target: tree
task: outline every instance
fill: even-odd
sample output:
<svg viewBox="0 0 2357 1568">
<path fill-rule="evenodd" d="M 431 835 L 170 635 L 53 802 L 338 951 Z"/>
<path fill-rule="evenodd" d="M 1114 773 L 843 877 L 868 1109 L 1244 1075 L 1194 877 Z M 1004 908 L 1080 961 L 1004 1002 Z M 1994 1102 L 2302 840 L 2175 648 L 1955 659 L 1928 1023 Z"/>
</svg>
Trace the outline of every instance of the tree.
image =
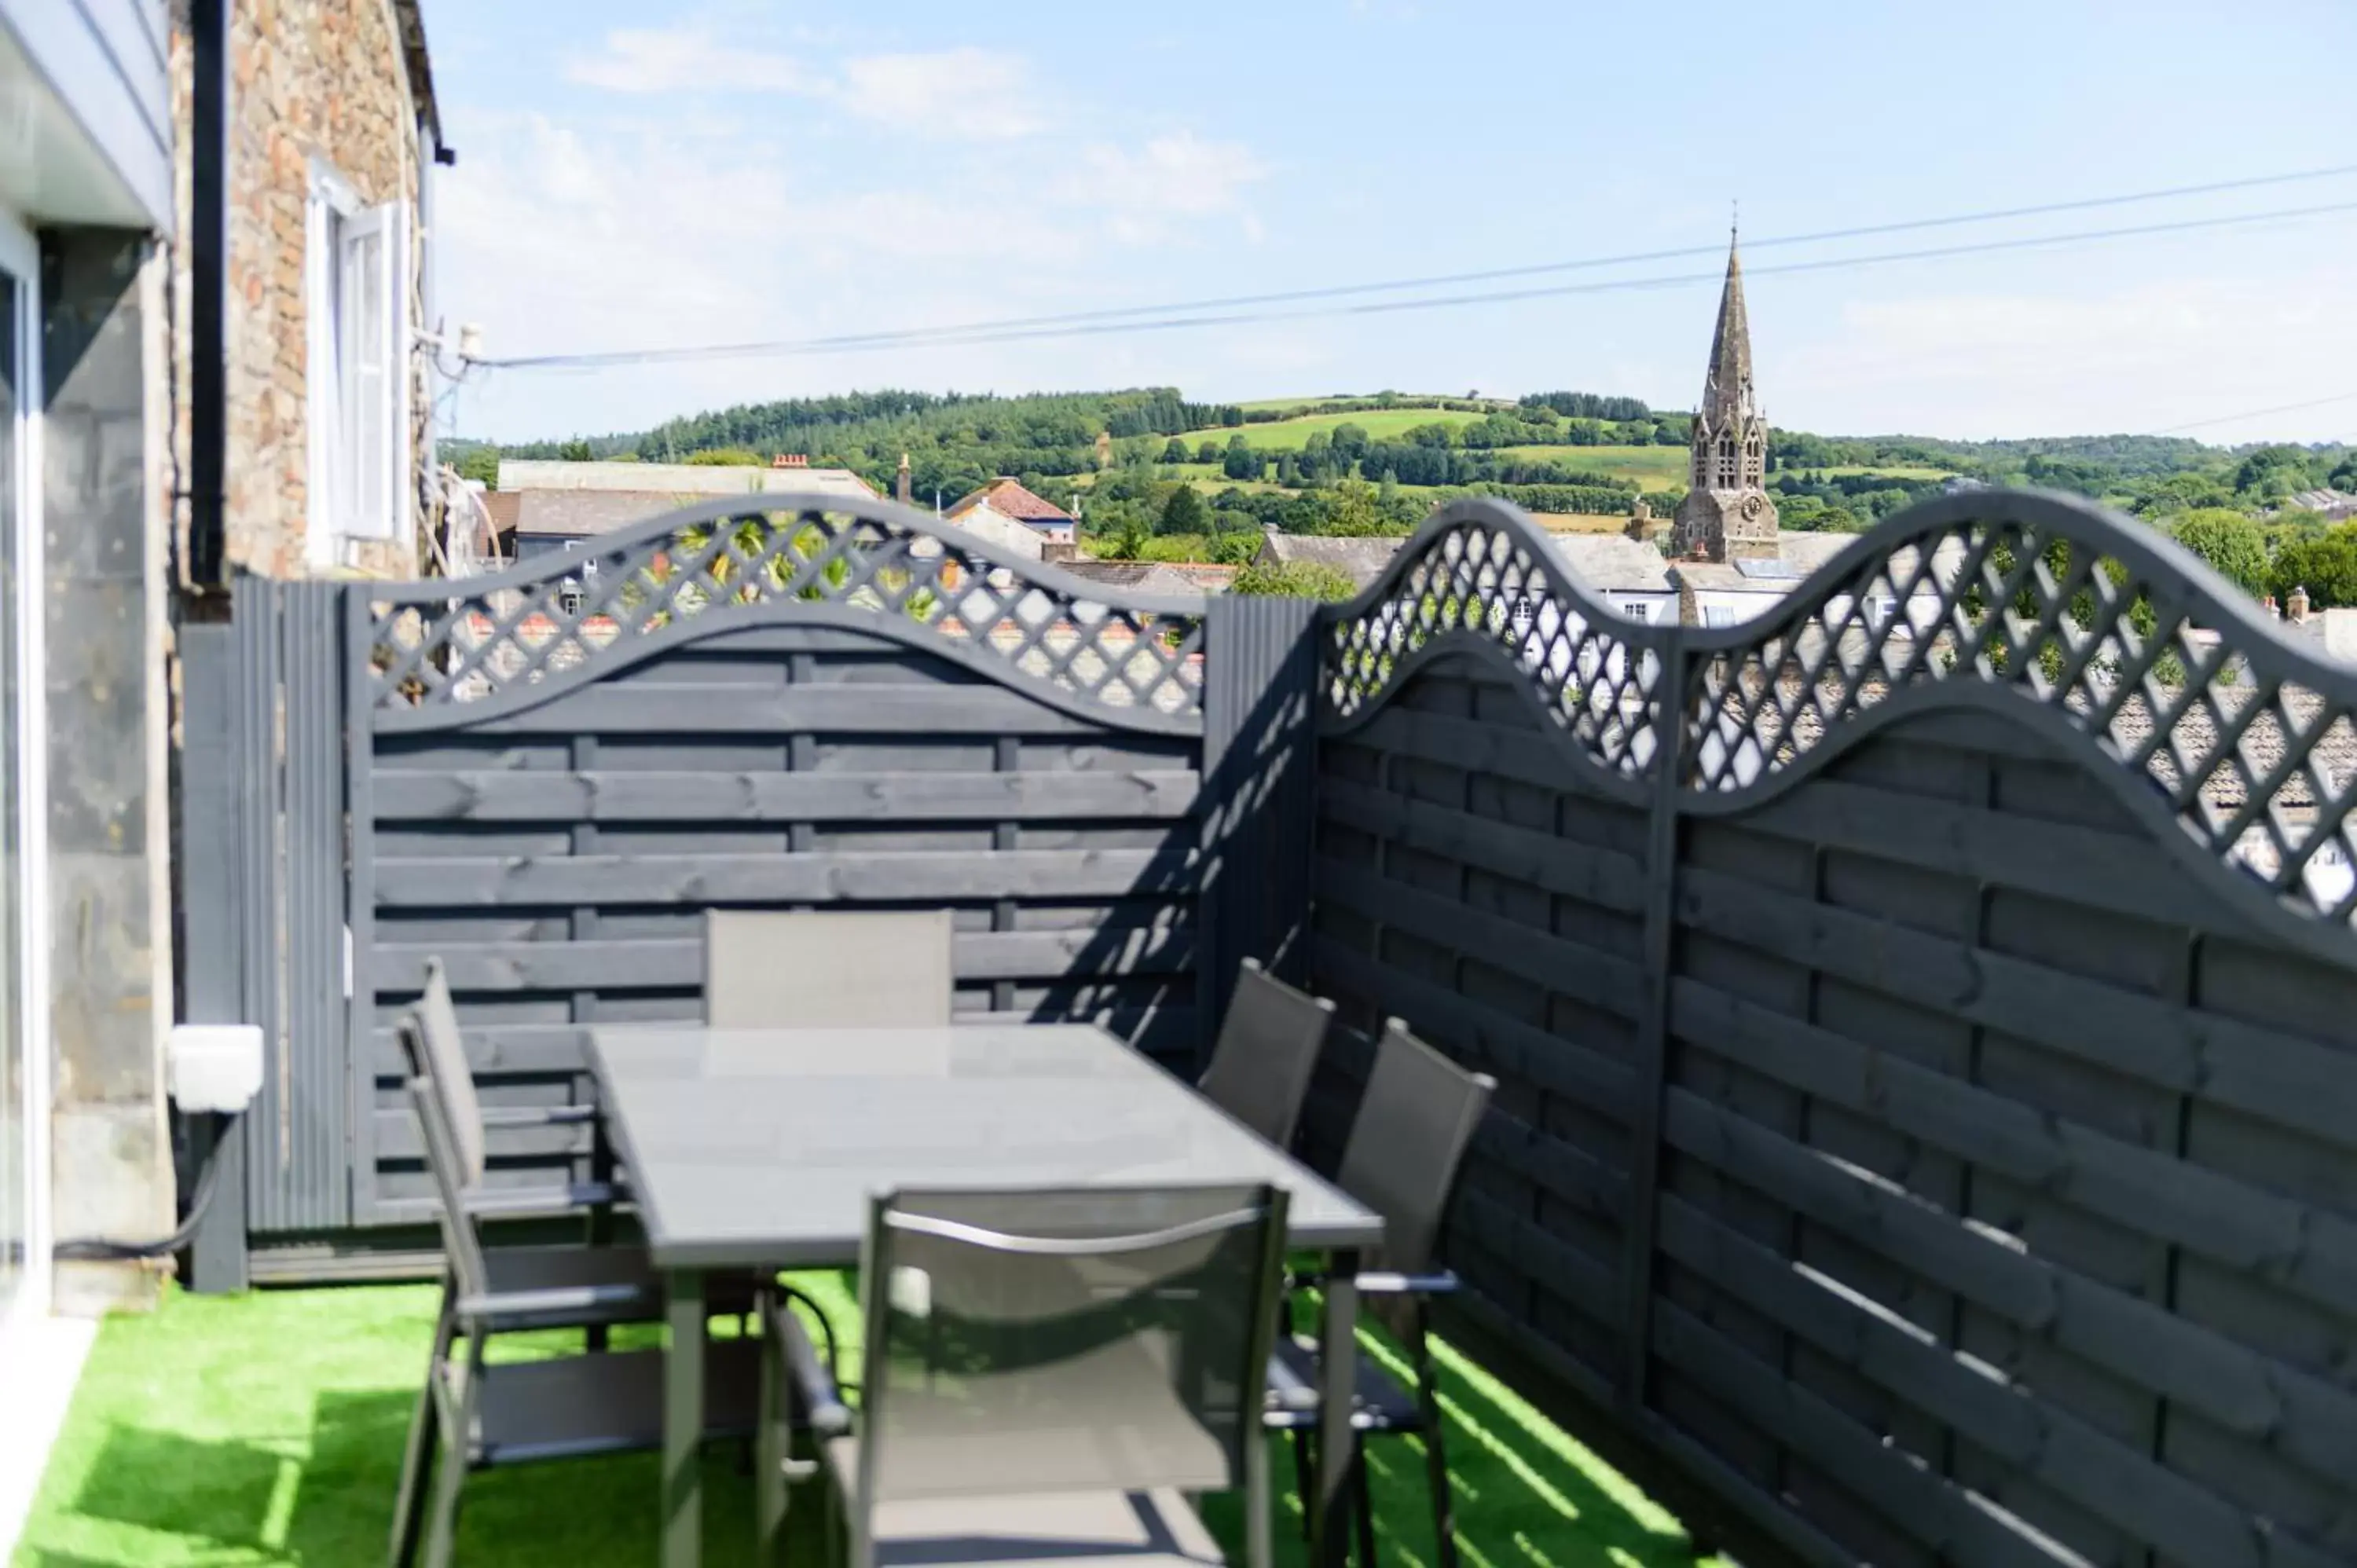
<svg viewBox="0 0 2357 1568">
<path fill-rule="evenodd" d="M 1207 438 L 1200 442 L 1196 452 L 1195 461 L 1205 464 L 1218 464 L 1222 456 L 1220 446 L 1214 440 Z"/>
<path fill-rule="evenodd" d="M 458 456 L 455 465 L 456 470 L 462 478 L 481 481 L 488 489 L 496 489 L 500 456 L 499 447 L 487 446 L 468 449 Z"/>
<path fill-rule="evenodd" d="M 2309 453 L 2300 446 L 2271 446 L 2259 448 L 2248 454 L 2235 470 L 2233 482 L 2237 494 L 2264 503 L 2279 500 L 2292 492 L 2310 487 L 2314 482 Z"/>
<path fill-rule="evenodd" d="M 1341 536 L 1380 536 L 1388 532 L 1390 522 L 1379 508 L 1376 489 L 1361 479 L 1345 479 L 1337 486 L 1323 532 Z"/>
<path fill-rule="evenodd" d="M 1346 422 L 1336 426 L 1332 433 L 1330 442 L 1331 449 L 1346 462 L 1356 461 L 1363 456 L 1372 441 L 1365 428 L 1353 423 Z"/>
<path fill-rule="evenodd" d="M 1258 480 L 1262 472 L 1262 458 L 1253 451 L 1245 437 L 1240 434 L 1231 437 L 1222 459 L 1222 472 L 1228 478 L 1241 480 Z"/>
<path fill-rule="evenodd" d="M 593 460 L 594 456 L 589 444 L 586 439 L 576 437 L 562 444 L 558 455 L 561 460 L 585 462 Z"/>
<path fill-rule="evenodd" d="M 721 447 L 690 453 L 683 461 L 691 466 L 726 466 L 763 467 L 763 460 L 752 451 L 740 447 Z"/>
<path fill-rule="evenodd" d="M 1256 531 L 1237 530 L 1216 533 L 1211 540 L 1208 550 L 1209 559 L 1217 564 L 1244 566 L 1249 564 L 1262 547 L 1265 537 Z"/>
<path fill-rule="evenodd" d="M 1242 595 L 1308 598 L 1331 603 L 1342 602 L 1356 596 L 1357 586 L 1347 572 L 1324 563 L 1297 562 L 1278 564 L 1254 562 L 1239 572 L 1230 591 Z"/>
<path fill-rule="evenodd" d="M 2319 607 L 2357 607 L 2357 524 L 2340 524 L 2307 537 L 2287 540 L 2279 548 L 2274 560 L 2271 585 L 2278 597 L 2286 597 L 2295 586 L 2305 587 L 2313 604 Z"/>
<path fill-rule="evenodd" d="M 1158 532 L 1164 534 L 1199 534 L 1206 532 L 1209 525 L 1209 511 L 1192 485 L 1182 484 L 1172 490 L 1160 513 Z"/>
<path fill-rule="evenodd" d="M 1174 436 L 1168 440 L 1163 450 L 1160 461 L 1167 465 L 1184 464 L 1189 461 L 1189 452 L 1183 439 Z"/>
<path fill-rule="evenodd" d="M 2169 531 L 2176 541 L 2238 586 L 2255 596 L 2266 592 L 2274 575 L 2264 528 L 2244 513 L 2229 509 L 2212 507 L 2188 511 L 2174 521 Z"/>
<path fill-rule="evenodd" d="M 1276 484 L 1287 489 L 1298 488 L 1300 481 L 1299 472 L 1295 455 L 1288 452 L 1280 455 L 1277 466 Z"/>
</svg>

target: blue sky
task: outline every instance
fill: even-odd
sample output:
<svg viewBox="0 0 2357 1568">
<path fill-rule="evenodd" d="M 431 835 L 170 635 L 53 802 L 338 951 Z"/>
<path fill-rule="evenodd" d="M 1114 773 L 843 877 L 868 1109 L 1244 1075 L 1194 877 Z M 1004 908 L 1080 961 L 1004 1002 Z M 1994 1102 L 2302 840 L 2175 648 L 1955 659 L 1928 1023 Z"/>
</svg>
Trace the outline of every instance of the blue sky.
<svg viewBox="0 0 2357 1568">
<path fill-rule="evenodd" d="M 1720 244 L 1736 199 L 1747 237 L 1769 237 L 2357 163 L 2357 113 L 2336 83 L 2357 51 L 2357 8 L 2346 0 L 1929 5 L 1693 0 L 1661 5 L 1308 0 L 1158 5 L 712 0 L 425 0 L 443 121 L 461 160 L 439 185 L 438 307 L 449 322 L 479 322 L 490 357 L 890 329 Z M 1761 392 L 1777 424 L 1830 433 L 1911 432 L 1960 436 L 2157 430 L 2357 390 L 2357 211 L 2206 232 L 1753 279 L 1749 291 Z M 623 429 L 728 403 L 884 386 L 1007 392 L 1169 383 L 1202 400 L 1381 389 L 1497 394 L 1575 387 L 1689 407 L 1699 388 L 1717 293 L 1711 284 L 1355 318 L 1257 323 L 1181 332 L 561 373 L 501 371 L 461 387 L 445 423 L 503 440 Z M 1755 250 L 1753 263 L 2357 200 L 2357 176 L 2213 197 L 1803 250 Z M 2357 399 L 2189 431 L 2215 441 L 2357 438 Z M 1716 269 L 1683 261 L 1628 266 L 1598 278 Z"/>
</svg>

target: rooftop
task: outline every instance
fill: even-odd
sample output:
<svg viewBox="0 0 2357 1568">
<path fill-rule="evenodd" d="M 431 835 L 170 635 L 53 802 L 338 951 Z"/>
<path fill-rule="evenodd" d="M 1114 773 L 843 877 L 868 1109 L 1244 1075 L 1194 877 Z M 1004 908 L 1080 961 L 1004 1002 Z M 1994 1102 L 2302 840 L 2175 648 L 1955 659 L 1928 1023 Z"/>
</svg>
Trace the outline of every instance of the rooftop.
<svg viewBox="0 0 2357 1568">
<path fill-rule="evenodd" d="M 1030 523 L 1070 523 L 1075 521 L 1069 512 L 1040 497 L 1012 478 L 1001 477 L 959 499 L 944 513 L 952 521 L 976 506 L 986 504 L 999 514 Z"/>
</svg>

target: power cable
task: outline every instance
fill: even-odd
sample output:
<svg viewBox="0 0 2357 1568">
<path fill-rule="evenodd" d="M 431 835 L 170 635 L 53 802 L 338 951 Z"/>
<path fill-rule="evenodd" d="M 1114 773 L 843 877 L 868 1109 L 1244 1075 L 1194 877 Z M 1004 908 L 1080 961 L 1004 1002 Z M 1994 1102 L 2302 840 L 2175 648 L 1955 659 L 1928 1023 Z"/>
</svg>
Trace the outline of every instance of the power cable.
<svg viewBox="0 0 2357 1568">
<path fill-rule="evenodd" d="M 1720 282 L 1721 273 L 1714 271 L 1291 309 L 1245 310 L 1124 320 L 1037 318 L 1048 324 L 1030 326 L 1019 318 L 1004 323 L 737 344 L 488 360 L 476 362 L 491 369 L 595 369 L 737 358 L 771 358 L 922 347 L 960 347 L 1394 313 L 1603 293 L 1644 291 Z M 1751 276 L 1781 275 L 2166 234 L 2316 217 L 2357 210 L 2354 201 L 1885 252 L 1770 264 L 1747 269 Z"/>
<path fill-rule="evenodd" d="M 2239 422 L 2243 420 L 2320 407 L 2357 399 L 2357 392 L 2349 392 L 2305 401 L 2255 409 L 2184 423 L 2150 431 L 2149 435 L 2163 435 Z"/>
</svg>

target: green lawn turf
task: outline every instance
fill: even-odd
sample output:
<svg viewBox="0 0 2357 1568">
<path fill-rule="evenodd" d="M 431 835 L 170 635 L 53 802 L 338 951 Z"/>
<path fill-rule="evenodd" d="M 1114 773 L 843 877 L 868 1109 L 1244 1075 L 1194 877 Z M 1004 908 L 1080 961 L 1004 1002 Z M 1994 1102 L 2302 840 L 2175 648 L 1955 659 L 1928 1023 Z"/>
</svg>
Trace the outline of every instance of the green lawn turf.
<svg viewBox="0 0 2357 1568">
<path fill-rule="evenodd" d="M 353 1568 L 382 1562 L 404 1434 L 428 1348 L 436 1291 L 408 1286 L 264 1293 L 228 1299 L 170 1294 L 157 1315 L 109 1320 L 82 1379 L 14 1561 L 16 1568 L 148 1568 L 156 1565 L 298 1564 Z M 1695 1561 L 1677 1525 L 1579 1445 L 1462 1358 L 1444 1350 L 1443 1393 L 1461 1541 L 1468 1568 L 1670 1568 Z M 468 1480 L 458 1556 L 474 1568 L 638 1568 L 655 1560 L 656 1459 L 639 1455 L 488 1473 Z M 1384 1568 L 1431 1568 L 1421 1453 L 1411 1439 L 1377 1442 L 1371 1457 Z M 735 1447 L 720 1446 L 705 1456 L 705 1561 L 718 1568 L 749 1563 L 750 1485 Z M 847 1282 L 829 1274 L 805 1280 L 840 1326 L 856 1326 Z M 1302 1564 L 1298 1507 L 1288 1497 L 1280 1516 L 1280 1559 L 1290 1568 Z M 1239 1512 L 1232 1498 L 1207 1498 L 1206 1517 L 1232 1551 Z M 503 1356 L 549 1354 L 572 1341 L 560 1335 L 501 1341 Z M 643 1329 L 619 1343 L 649 1343 Z"/>
</svg>

